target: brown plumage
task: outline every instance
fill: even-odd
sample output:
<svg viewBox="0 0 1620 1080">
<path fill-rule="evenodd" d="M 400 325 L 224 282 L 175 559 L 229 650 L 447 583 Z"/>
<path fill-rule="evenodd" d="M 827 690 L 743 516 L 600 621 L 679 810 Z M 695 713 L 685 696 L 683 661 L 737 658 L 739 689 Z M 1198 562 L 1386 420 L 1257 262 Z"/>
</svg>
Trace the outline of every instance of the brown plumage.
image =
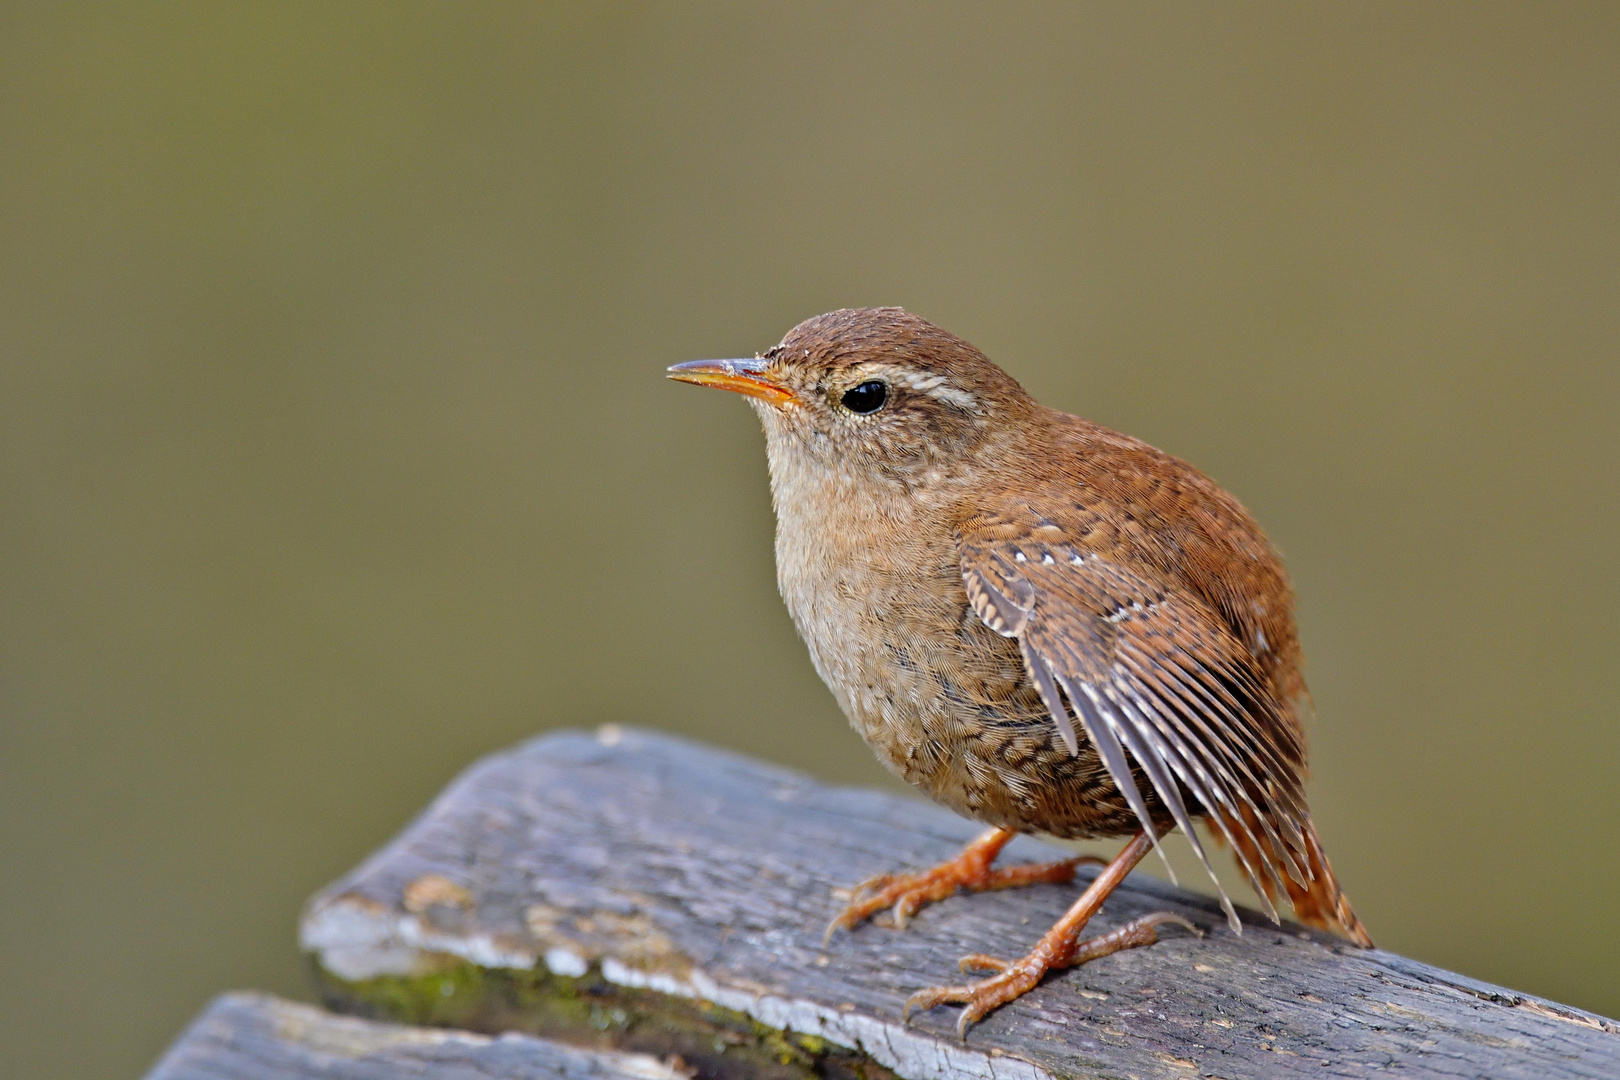
<svg viewBox="0 0 1620 1080">
<path fill-rule="evenodd" d="M 1078 932 L 1112 887 L 1164 832 L 1180 826 L 1208 867 L 1192 822 L 1204 818 L 1231 844 L 1240 865 L 1268 902 L 1287 895 L 1301 920 L 1370 946 L 1321 851 L 1304 798 L 1306 753 L 1296 705 L 1305 692 L 1289 582 L 1275 551 L 1238 501 L 1190 466 L 1141 442 L 1036 403 L 1014 380 L 966 342 L 896 307 L 834 311 L 799 324 L 778 346 L 752 360 L 699 362 L 672 367 L 672 377 L 747 393 L 764 424 L 778 527 L 776 548 L 780 589 L 818 669 L 851 721 L 886 766 L 946 806 L 995 827 L 955 860 L 929 872 L 874 880 L 833 924 L 848 927 L 891 905 L 900 924 L 921 905 L 954 892 L 1068 878 L 1076 862 L 992 871 L 989 863 L 1014 832 L 1038 832 L 1066 838 L 1137 836 L 1056 928 L 1021 962 L 968 958 L 996 975 L 979 983 L 918 993 L 911 1004 L 966 1003 L 961 1028 L 1037 983 L 1044 971 L 1154 940 L 1156 927 L 1175 918 L 1152 916 L 1085 943 Z"/>
</svg>

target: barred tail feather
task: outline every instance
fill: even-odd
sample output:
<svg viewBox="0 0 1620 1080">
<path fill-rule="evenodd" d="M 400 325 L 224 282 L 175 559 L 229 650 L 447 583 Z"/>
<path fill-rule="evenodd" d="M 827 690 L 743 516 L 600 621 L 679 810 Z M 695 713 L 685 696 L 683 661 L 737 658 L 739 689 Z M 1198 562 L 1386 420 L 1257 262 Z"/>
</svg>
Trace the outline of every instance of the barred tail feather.
<svg viewBox="0 0 1620 1080">
<path fill-rule="evenodd" d="M 1280 875 L 1280 880 L 1298 920 L 1306 925 L 1333 933 L 1365 948 L 1374 947 L 1369 933 L 1354 912 L 1331 868 L 1313 825 L 1306 820 L 1303 830 L 1303 850 L 1295 849 L 1295 859 L 1303 854 L 1309 880 L 1301 883 L 1288 874 Z M 1236 827 L 1230 831 L 1241 864 L 1248 866 L 1262 866 L 1268 854 L 1274 862 L 1280 862 L 1279 853 L 1262 852 L 1259 845 L 1274 846 L 1277 842 L 1271 835 Z M 1256 886 L 1274 903 L 1278 900 L 1278 879 L 1259 874 L 1251 876 Z"/>
</svg>

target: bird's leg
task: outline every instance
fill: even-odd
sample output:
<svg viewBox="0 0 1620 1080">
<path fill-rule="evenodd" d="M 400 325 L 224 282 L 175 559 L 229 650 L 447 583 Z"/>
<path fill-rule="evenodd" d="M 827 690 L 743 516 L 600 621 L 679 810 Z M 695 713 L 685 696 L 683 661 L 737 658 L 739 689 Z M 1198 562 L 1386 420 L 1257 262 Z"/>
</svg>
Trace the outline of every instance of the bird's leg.
<svg viewBox="0 0 1620 1080">
<path fill-rule="evenodd" d="M 1153 846 L 1144 831 L 1137 834 L 1025 957 L 1011 963 L 980 954 L 963 957 L 959 966 L 965 971 L 995 971 L 991 977 L 965 985 L 924 989 L 910 996 L 903 1009 L 903 1020 L 915 1009 L 929 1009 L 948 1002 L 966 1005 L 957 1023 L 958 1036 L 965 1039 L 967 1028 L 996 1008 L 1015 999 L 1036 986 L 1048 971 L 1078 965 L 1122 950 L 1155 943 L 1159 926 L 1170 922 L 1201 933 L 1185 919 L 1168 911 L 1145 915 L 1107 933 L 1080 941 L 1080 933 L 1108 896 Z"/>
<path fill-rule="evenodd" d="M 895 927 L 904 929 L 910 916 L 927 904 L 947 897 L 962 889 L 981 891 L 1018 887 L 1041 882 L 1060 883 L 1071 881 L 1076 867 L 1082 863 L 1101 864 L 1105 861 L 1088 855 L 1048 863 L 1030 864 L 995 870 L 990 865 L 1016 833 L 999 827 L 985 832 L 968 844 L 958 856 L 929 870 L 913 874 L 882 874 L 867 880 L 854 889 L 847 907 L 827 926 L 827 939 L 838 929 L 851 929 L 880 911 L 891 907 Z"/>
</svg>

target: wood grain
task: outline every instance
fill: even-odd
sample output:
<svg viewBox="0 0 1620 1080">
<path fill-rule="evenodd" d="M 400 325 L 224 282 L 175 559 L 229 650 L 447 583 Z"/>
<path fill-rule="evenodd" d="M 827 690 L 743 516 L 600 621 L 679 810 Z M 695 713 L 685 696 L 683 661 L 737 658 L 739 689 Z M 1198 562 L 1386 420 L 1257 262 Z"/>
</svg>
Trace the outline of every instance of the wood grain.
<svg viewBox="0 0 1620 1080">
<path fill-rule="evenodd" d="M 148 1076 L 148 1080 L 392 1080 L 405 1076 L 430 1077 L 434 1080 L 689 1080 L 687 1075 L 654 1058 L 638 1055 L 584 1051 L 519 1035 L 492 1037 L 465 1032 L 424 1029 L 352 1019 L 266 995 L 238 993 L 218 997 L 175 1043 Z"/>
<path fill-rule="evenodd" d="M 1202 939 L 1168 930 L 1163 941 L 1060 974 L 956 1041 L 950 1008 L 900 1022 L 900 1003 L 916 988 L 956 979 L 955 959 L 968 952 L 1019 955 L 1071 902 L 1077 886 L 1043 885 L 1007 893 L 958 895 L 923 911 L 905 934 L 871 924 L 822 944 L 823 928 L 840 907 L 835 891 L 882 871 L 928 865 L 952 854 L 978 827 L 928 804 L 882 793 L 825 786 L 800 774 L 664 735 L 612 728 L 597 733 L 553 733 L 473 766 L 390 845 L 310 902 L 300 929 L 330 1007 L 394 1020 L 535 1033 L 590 1046 L 677 1056 L 701 1076 L 973 1078 L 1362 1076 L 1380 1068 L 1415 1077 L 1620 1077 L 1620 1024 L 1377 950 L 1360 950 L 1290 925 L 1280 930 L 1247 911 L 1243 936 L 1231 934 L 1214 902 L 1136 875 L 1112 897 L 1096 925 L 1105 930 L 1151 910 L 1176 910 L 1208 931 Z M 1002 857 L 1003 863 L 1052 857 L 1052 848 L 1021 838 Z"/>
</svg>

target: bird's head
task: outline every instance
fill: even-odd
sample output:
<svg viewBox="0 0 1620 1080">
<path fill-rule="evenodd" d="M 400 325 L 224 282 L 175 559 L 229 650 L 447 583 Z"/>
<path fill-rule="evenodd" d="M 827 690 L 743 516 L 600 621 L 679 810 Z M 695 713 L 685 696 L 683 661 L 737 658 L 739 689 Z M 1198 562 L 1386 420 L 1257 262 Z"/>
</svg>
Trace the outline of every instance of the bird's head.
<svg viewBox="0 0 1620 1080">
<path fill-rule="evenodd" d="M 807 320 L 790 330 L 779 345 L 751 359 L 687 362 L 669 368 L 669 378 L 743 393 L 750 398 L 766 429 L 773 473 L 789 467 L 853 478 L 882 478 L 910 487 L 973 456 L 1012 430 L 1036 405 L 1016 382 L 969 343 L 898 307 L 840 309 Z"/>
</svg>

